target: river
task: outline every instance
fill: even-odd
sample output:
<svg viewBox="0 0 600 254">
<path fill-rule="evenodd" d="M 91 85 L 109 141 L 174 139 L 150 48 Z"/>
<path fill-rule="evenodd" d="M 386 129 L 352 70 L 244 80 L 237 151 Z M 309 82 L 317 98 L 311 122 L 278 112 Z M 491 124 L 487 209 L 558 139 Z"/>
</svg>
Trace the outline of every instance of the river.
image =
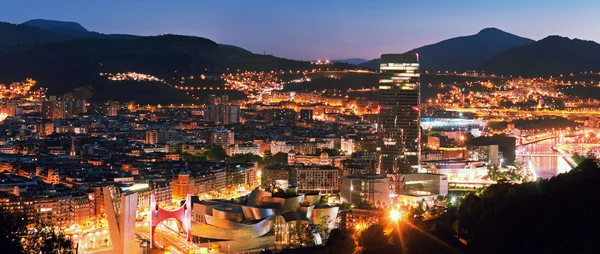
<svg viewBox="0 0 600 254">
<path fill-rule="evenodd" d="M 550 178 L 557 175 L 561 173 L 568 172 L 571 168 L 567 162 L 561 157 L 526 157 L 525 159 L 531 160 L 531 164 L 535 170 L 538 177 L 541 178 Z M 552 150 L 552 146 L 558 144 L 558 138 L 550 139 L 531 144 L 526 145 L 522 147 L 526 152 L 535 154 L 536 153 L 557 153 Z M 517 155 L 517 160 L 521 159 Z"/>
</svg>

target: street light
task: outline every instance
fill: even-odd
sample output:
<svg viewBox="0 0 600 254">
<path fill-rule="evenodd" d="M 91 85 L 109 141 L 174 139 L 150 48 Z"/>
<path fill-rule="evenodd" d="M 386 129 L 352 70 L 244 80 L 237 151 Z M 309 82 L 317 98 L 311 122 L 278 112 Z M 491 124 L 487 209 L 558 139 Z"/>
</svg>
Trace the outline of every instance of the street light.
<svg viewBox="0 0 600 254">
<path fill-rule="evenodd" d="M 392 221 L 395 222 L 399 221 L 401 218 L 401 213 L 400 211 L 396 209 L 392 209 L 389 216 Z"/>
</svg>

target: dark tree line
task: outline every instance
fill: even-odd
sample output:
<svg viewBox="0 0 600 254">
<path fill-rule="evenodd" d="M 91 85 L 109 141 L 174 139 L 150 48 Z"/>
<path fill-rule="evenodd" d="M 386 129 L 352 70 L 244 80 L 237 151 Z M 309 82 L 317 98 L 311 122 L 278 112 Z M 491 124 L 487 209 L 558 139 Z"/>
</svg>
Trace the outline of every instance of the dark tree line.
<svg viewBox="0 0 600 254">
<path fill-rule="evenodd" d="M 221 146 L 213 145 L 205 150 L 205 151 L 194 154 L 185 153 L 181 154 L 182 161 L 190 162 L 209 161 L 226 161 L 236 163 L 249 163 L 257 162 L 260 169 L 269 165 L 282 164 L 287 164 L 287 153 L 282 153 L 272 154 L 268 152 L 262 157 L 251 153 L 245 154 L 235 154 L 231 156 L 228 156 L 226 151 Z"/>
<path fill-rule="evenodd" d="M 600 253 L 600 248 L 594 241 L 600 234 L 597 229 L 600 224 L 600 219 L 596 214 L 599 208 L 600 198 L 597 194 L 597 186 L 600 179 L 600 169 L 595 161 L 588 158 L 568 173 L 559 175 L 551 179 L 521 184 L 499 184 L 491 186 L 479 195 L 468 195 L 456 213 L 457 217 L 454 228 L 458 235 L 467 242 L 469 252 L 474 253 Z"/>
<path fill-rule="evenodd" d="M 27 227 L 33 225 L 31 221 L 25 220 L 23 215 L 8 211 L 0 210 L 0 253 L 29 253 L 33 254 L 44 253 L 51 253 L 64 254 L 75 253 L 75 249 L 72 240 L 59 229 L 54 227 L 46 226 L 42 223 L 37 223 L 35 227 Z"/>
<path fill-rule="evenodd" d="M 562 174 L 547 180 L 517 184 L 505 183 L 493 185 L 483 191 L 466 196 L 458 208 L 451 208 L 441 217 L 427 221 L 420 221 L 411 219 L 406 222 L 399 222 L 399 227 L 390 229 L 389 225 L 373 225 L 358 234 L 352 231 L 338 230 L 332 231 L 326 246 L 310 249 L 310 253 L 401 253 L 438 254 L 463 253 L 467 254 L 542 253 L 600 253 L 600 246 L 597 242 L 600 232 L 600 218 L 597 214 L 600 210 L 600 197 L 597 192 L 600 181 L 600 168 L 594 159 L 586 159 L 568 173 Z M 297 253 L 308 253 L 298 249 Z"/>
</svg>

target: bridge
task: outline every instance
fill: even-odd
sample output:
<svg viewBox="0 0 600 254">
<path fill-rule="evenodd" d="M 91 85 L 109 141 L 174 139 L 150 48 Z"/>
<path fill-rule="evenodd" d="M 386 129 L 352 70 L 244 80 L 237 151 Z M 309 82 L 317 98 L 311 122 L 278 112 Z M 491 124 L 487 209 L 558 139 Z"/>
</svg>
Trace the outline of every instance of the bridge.
<svg viewBox="0 0 600 254">
<path fill-rule="evenodd" d="M 519 137 L 517 140 L 517 145 L 515 146 L 524 146 L 535 143 L 543 141 L 550 139 L 556 138 L 560 138 L 560 136 L 552 135 L 539 135 L 541 136 L 531 137 L 525 137 L 522 141 Z"/>
<path fill-rule="evenodd" d="M 559 157 L 568 156 L 572 157 L 574 155 L 572 154 L 567 154 L 549 153 L 522 153 L 520 154 L 516 154 L 516 156 L 521 157 Z"/>
</svg>

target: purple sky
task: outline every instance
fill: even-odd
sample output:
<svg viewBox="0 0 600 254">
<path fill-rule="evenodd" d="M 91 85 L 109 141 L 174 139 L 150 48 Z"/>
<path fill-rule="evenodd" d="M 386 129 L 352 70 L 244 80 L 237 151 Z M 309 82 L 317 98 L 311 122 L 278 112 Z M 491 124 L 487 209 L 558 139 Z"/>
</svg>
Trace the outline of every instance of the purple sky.
<svg viewBox="0 0 600 254">
<path fill-rule="evenodd" d="M 600 41 L 600 33 L 596 32 L 600 24 L 600 0 L 505 0 L 501 1 L 483 0 L 359 0 L 296 1 L 287 0 L 134 0 L 19 0 L 2 2 L 0 9 L 0 20 L 12 23 L 21 23 L 35 18 L 75 21 L 90 30 L 106 33 L 125 33 L 143 35 L 170 33 L 203 36 L 219 43 L 236 45 L 257 53 L 268 52 L 278 56 L 295 59 L 320 58 L 338 59 L 356 57 L 370 59 L 378 57 L 380 53 L 400 53 L 423 45 L 458 36 L 474 34 L 486 27 L 495 27 L 520 36 L 538 40 L 550 35 L 558 35 Z"/>
</svg>

